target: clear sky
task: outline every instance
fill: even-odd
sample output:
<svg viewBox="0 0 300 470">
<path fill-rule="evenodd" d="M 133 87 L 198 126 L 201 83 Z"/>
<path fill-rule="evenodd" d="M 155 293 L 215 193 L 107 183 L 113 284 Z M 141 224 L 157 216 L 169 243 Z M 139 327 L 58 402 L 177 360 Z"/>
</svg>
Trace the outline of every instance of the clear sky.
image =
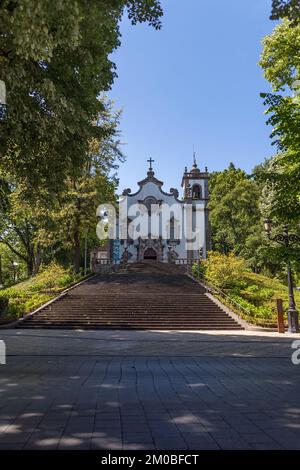
<svg viewBox="0 0 300 470">
<path fill-rule="evenodd" d="M 123 108 L 121 123 L 123 150 L 128 160 L 119 167 L 120 190 L 129 187 L 136 190 L 136 182 L 144 178 L 147 170 L 147 160 L 150 156 L 155 160 L 154 167 L 156 177 L 165 182 L 164 190 L 174 187 L 180 188 L 182 174 L 185 166 L 191 167 L 194 143 L 199 167 L 203 169 L 207 165 L 210 171 L 225 169 L 231 161 L 248 172 L 257 164 L 274 153 L 269 140 L 270 129 L 265 124 L 264 108 L 259 93 L 270 89 L 257 63 L 262 49 L 261 39 L 272 31 L 276 23 L 269 20 L 272 0 L 162 0 L 164 11 L 162 30 L 158 32 L 146 25 L 131 26 L 128 20 L 124 20 L 121 27 L 122 35 L 122 45 L 112 57 L 117 66 L 118 77 L 109 95 L 115 102 L 115 106 Z"/>
</svg>

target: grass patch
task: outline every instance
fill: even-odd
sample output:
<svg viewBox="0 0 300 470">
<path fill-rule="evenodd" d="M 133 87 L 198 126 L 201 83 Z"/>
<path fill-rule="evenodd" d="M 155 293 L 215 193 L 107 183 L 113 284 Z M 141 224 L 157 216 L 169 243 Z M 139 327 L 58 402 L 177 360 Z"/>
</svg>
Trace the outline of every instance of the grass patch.
<svg viewBox="0 0 300 470">
<path fill-rule="evenodd" d="M 63 290 L 85 278 L 81 275 L 76 275 L 70 270 L 56 263 L 52 263 L 44 268 L 39 274 L 13 286 L 0 291 L 0 323 L 6 323 L 22 317 L 31 312 L 56 296 Z"/>
</svg>

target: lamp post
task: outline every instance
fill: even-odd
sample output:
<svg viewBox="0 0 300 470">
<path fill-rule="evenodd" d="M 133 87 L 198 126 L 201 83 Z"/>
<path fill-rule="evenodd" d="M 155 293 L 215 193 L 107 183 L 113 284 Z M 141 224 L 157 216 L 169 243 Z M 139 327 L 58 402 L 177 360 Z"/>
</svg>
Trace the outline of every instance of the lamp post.
<svg viewBox="0 0 300 470">
<path fill-rule="evenodd" d="M 12 263 L 13 275 L 13 279 L 15 283 L 17 279 L 17 273 L 19 265 L 19 263 L 15 261 L 13 261 Z"/>
<path fill-rule="evenodd" d="M 0 121 L 4 121 L 6 117 L 7 112 L 6 99 L 6 89 L 5 82 L 1 80 L 0 81 Z"/>
<path fill-rule="evenodd" d="M 294 333 L 299 332 L 299 326 L 298 313 L 296 309 L 293 286 L 293 279 L 292 275 L 291 264 L 288 259 L 287 265 L 288 283 L 289 296 L 288 319 L 288 326 L 289 332 Z M 285 225 L 282 233 L 277 234 L 273 237 L 271 237 L 272 227 L 272 221 L 269 219 L 265 219 L 264 224 L 265 230 L 270 240 L 282 245 L 287 248 L 292 245 L 300 242 L 300 237 L 295 234 L 289 234 L 289 226 Z"/>
<path fill-rule="evenodd" d="M 87 241 L 88 233 L 88 229 L 87 227 L 85 231 L 85 235 L 84 252 L 84 276 L 86 276 L 87 272 Z"/>
</svg>

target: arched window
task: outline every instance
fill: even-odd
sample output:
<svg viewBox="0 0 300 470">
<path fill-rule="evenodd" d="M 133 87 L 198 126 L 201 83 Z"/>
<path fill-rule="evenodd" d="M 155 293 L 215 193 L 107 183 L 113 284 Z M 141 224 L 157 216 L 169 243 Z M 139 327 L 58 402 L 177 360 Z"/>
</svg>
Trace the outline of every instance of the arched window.
<svg viewBox="0 0 300 470">
<path fill-rule="evenodd" d="M 179 220 L 178 220 L 173 217 L 171 217 L 167 227 L 169 236 L 169 240 L 173 240 L 171 241 L 177 240 L 181 238 L 180 233 L 181 228 Z"/>
<path fill-rule="evenodd" d="M 195 199 L 201 199 L 201 189 L 200 185 L 196 184 L 194 184 L 192 188 L 192 198 Z"/>
<path fill-rule="evenodd" d="M 149 196 L 144 199 L 143 203 L 146 207 L 148 211 L 148 214 L 151 215 L 151 213 L 152 209 L 155 211 L 155 209 L 151 207 L 153 206 L 151 205 L 157 205 L 159 202 L 155 197 Z"/>
</svg>

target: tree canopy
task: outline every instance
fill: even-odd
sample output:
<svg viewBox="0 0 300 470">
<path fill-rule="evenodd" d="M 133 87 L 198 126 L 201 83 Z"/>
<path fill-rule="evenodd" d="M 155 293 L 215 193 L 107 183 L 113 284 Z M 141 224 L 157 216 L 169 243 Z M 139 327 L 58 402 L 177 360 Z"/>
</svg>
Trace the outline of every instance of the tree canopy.
<svg viewBox="0 0 300 470">
<path fill-rule="evenodd" d="M 254 226 L 258 224 L 260 219 L 259 204 L 259 190 L 257 185 L 247 175 L 243 170 L 237 168 L 231 163 L 228 169 L 220 172 L 213 173 L 210 182 L 210 200 L 209 204 L 210 212 L 210 219 L 212 227 L 212 234 L 214 249 L 226 253 L 233 251 L 240 255 L 245 246 L 247 239 L 252 232 Z"/>
<path fill-rule="evenodd" d="M 300 17 L 300 5 L 299 0 L 272 0 L 272 5 L 271 20 L 278 20 L 283 18 L 287 18 L 294 23 L 299 23 Z"/>
<path fill-rule="evenodd" d="M 224 254 L 234 253 L 236 256 L 244 258 L 247 267 L 258 273 L 263 272 L 272 276 L 277 275 L 285 280 L 286 275 L 285 271 L 287 255 L 289 257 L 296 272 L 300 273 L 300 253 L 294 248 L 287 250 L 274 242 L 270 242 L 263 229 L 263 221 L 274 209 L 274 196 L 269 187 L 269 183 L 260 176 L 266 173 L 269 161 L 256 167 L 250 175 L 235 166 L 231 163 L 227 169 L 212 174 L 209 185 L 210 191 L 210 197 L 209 206 L 213 245 L 213 249 Z M 282 220 L 277 217 L 273 220 L 277 225 L 274 231 L 282 229 Z M 299 234 L 299 229 L 296 223 L 289 221 L 291 230 Z"/>
<path fill-rule="evenodd" d="M 64 190 L 57 194 L 46 188 L 39 188 L 34 197 L 29 197 L 26 184 L 15 180 L 10 172 L 1 170 L 2 192 L 0 216 L 0 242 L 11 249 L 12 253 L 25 263 L 29 274 L 37 272 L 42 262 L 47 261 L 50 255 L 60 256 L 65 252 L 69 252 L 68 261 L 74 266 L 76 273 L 80 267 L 82 242 L 88 230 L 91 243 L 95 242 L 96 209 L 99 204 L 106 202 L 114 202 L 117 181 L 112 171 L 117 168 L 118 161 L 123 159 L 118 140 L 117 131 L 119 120 L 119 113 L 112 110 L 112 105 L 108 100 L 102 99 L 102 104 L 105 111 L 99 115 L 100 125 L 106 128 L 105 136 L 100 139 L 95 138 L 89 142 L 89 147 L 81 166 L 74 174 L 70 174 L 64 181 Z"/>
<path fill-rule="evenodd" d="M 95 124 L 103 105 L 99 97 L 100 93 L 109 89 L 116 76 L 115 64 L 110 60 L 110 55 L 120 44 L 119 23 L 125 10 L 132 23 L 146 22 L 158 30 L 161 24 L 162 9 L 158 0 L 57 0 L 24 0 L 20 1 L 0 0 L 0 48 L 1 78 L 6 83 L 8 112 L 7 117 L 0 125 L 0 146 L 1 164 L 18 178 L 25 180 L 28 188 L 46 185 L 56 190 L 64 180 L 66 174 L 73 173 L 80 167 L 87 151 L 90 139 L 105 137 L 105 128 Z"/>
<path fill-rule="evenodd" d="M 273 93 L 262 93 L 268 117 L 267 124 L 272 126 L 271 138 L 277 149 L 277 154 L 270 160 L 265 172 L 261 174 L 262 179 L 267 182 L 269 191 L 273 196 L 273 200 L 270 206 L 270 215 L 276 217 L 285 222 L 299 221 L 300 217 L 300 102 L 298 98 L 300 80 L 300 23 L 292 27 L 290 21 L 286 19 L 276 27 L 272 34 L 263 39 L 263 52 L 261 57 L 260 64 L 264 71 L 265 76 L 272 86 Z"/>
<path fill-rule="evenodd" d="M 7 111 L 0 121 L 0 242 L 4 257 L 3 266 L 9 266 L 8 249 L 14 260 L 26 267 L 29 274 L 36 273 L 41 264 L 56 258 L 73 265 L 76 271 L 80 269 L 83 242 L 86 236 L 89 248 L 95 243 L 96 207 L 103 202 L 114 202 L 117 181 L 114 172 L 123 156 L 120 147 L 118 126 L 120 113 L 113 110 L 113 106 L 104 96 L 113 83 L 117 75 L 115 64 L 111 61 L 111 53 L 121 45 L 120 22 L 125 13 L 133 25 L 143 22 L 158 30 L 161 26 L 162 9 L 159 0 L 51 0 L 0 0 L 0 79 L 5 82 L 7 95 Z"/>
</svg>

